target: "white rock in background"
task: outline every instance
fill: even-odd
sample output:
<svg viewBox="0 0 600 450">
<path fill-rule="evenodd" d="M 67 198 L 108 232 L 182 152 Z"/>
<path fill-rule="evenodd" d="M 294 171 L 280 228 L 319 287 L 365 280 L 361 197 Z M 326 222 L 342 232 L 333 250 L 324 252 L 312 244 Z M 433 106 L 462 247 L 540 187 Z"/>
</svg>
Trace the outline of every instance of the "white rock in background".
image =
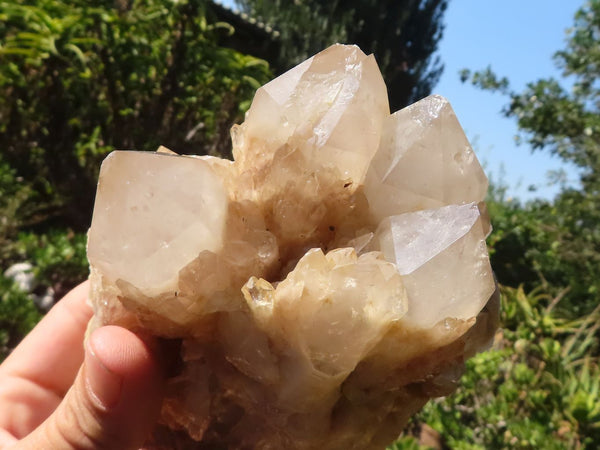
<svg viewBox="0 0 600 450">
<path fill-rule="evenodd" d="M 33 265 L 28 262 L 23 262 L 19 263 L 16 263 L 12 265 L 4 272 L 4 276 L 13 280 L 22 291 L 29 293 L 33 291 L 35 283 L 35 277 L 33 273 Z"/>
<path fill-rule="evenodd" d="M 55 302 L 55 292 L 52 287 L 48 287 L 45 292 L 41 295 L 32 295 L 33 300 L 37 307 L 46 312 L 51 309 Z"/>
<path fill-rule="evenodd" d="M 36 288 L 35 276 L 33 272 L 33 265 L 28 262 L 14 263 L 4 272 L 4 276 L 13 280 L 19 289 L 28 294 L 31 299 L 38 308 L 43 311 L 49 311 L 54 304 L 55 300 L 55 293 L 53 287 L 47 287 L 44 293 L 40 295 L 33 294 L 33 292 Z"/>
</svg>

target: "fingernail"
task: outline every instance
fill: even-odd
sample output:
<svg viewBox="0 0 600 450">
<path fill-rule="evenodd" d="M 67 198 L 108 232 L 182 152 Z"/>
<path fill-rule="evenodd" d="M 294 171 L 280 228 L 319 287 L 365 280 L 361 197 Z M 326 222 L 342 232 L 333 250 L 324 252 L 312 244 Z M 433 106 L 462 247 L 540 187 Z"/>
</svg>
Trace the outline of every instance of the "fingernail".
<svg viewBox="0 0 600 450">
<path fill-rule="evenodd" d="M 118 403 L 120 398 L 122 385 L 122 377 L 110 371 L 99 359 L 90 341 L 88 341 L 85 359 L 85 370 L 87 387 L 92 398 L 103 408 L 114 408 Z"/>
</svg>

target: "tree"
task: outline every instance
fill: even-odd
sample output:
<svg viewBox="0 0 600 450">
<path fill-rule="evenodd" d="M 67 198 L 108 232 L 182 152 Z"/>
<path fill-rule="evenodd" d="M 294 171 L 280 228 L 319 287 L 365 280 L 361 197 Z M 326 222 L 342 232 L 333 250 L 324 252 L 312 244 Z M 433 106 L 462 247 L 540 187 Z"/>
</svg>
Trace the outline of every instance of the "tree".
<svg viewBox="0 0 600 450">
<path fill-rule="evenodd" d="M 462 80 L 469 80 L 480 88 L 500 92 L 510 98 L 503 114 L 517 120 L 521 141 L 527 143 L 535 151 L 546 151 L 578 166 L 581 170 L 581 185 L 577 188 L 567 188 L 552 202 L 538 202 L 525 206 L 526 214 L 518 213 L 523 220 L 518 223 L 522 232 L 524 226 L 529 230 L 527 236 L 520 235 L 521 245 L 515 245 L 515 229 L 503 229 L 504 237 L 495 243 L 496 256 L 501 255 L 504 261 L 513 261 L 515 273 L 530 273 L 532 268 L 537 271 L 543 283 L 558 290 L 567 289 L 565 306 L 574 311 L 589 311 L 600 302 L 600 0 L 589 0 L 575 14 L 574 26 L 568 31 L 566 49 L 556 52 L 554 60 L 563 73 L 561 79 L 547 78 L 529 83 L 523 92 L 512 91 L 508 79 L 496 76 L 490 68 L 473 74 L 466 70 L 462 73 Z"/>
<path fill-rule="evenodd" d="M 92 4 L 84 0 L 61 1 L 49 0 L 0 0 L 0 193 L 0 212 L 7 208 L 16 209 L 10 220 L 23 213 L 17 224 L 11 227 L 0 225 L 0 230 L 14 237 L 14 230 L 22 225 L 47 227 L 49 222 L 83 231 L 89 226 L 98 170 L 102 158 L 113 149 L 155 150 L 161 143 L 180 153 L 227 153 L 229 148 L 229 129 L 234 121 L 241 120 L 255 90 L 270 78 L 268 63 L 219 45 L 219 36 L 233 32 L 231 27 L 208 16 L 204 0 L 137 0 L 117 2 L 106 0 Z M 19 206 L 9 200 L 13 195 L 12 179 L 29 188 L 20 190 Z M 27 202 L 25 194 L 30 192 L 33 202 Z"/>
<path fill-rule="evenodd" d="M 447 6 L 447 0 L 358 0 L 348 1 L 298 0 L 293 2 L 282 0 L 269 1 L 261 0 L 237 0 L 238 4 L 249 14 L 260 18 L 279 30 L 281 43 L 280 55 L 276 65 L 280 71 L 286 70 L 335 42 L 356 44 L 367 53 L 373 53 L 377 59 L 388 87 L 392 110 L 396 110 L 428 95 L 437 82 L 443 69 L 439 57 L 435 55 L 443 30 L 442 18 Z"/>
</svg>

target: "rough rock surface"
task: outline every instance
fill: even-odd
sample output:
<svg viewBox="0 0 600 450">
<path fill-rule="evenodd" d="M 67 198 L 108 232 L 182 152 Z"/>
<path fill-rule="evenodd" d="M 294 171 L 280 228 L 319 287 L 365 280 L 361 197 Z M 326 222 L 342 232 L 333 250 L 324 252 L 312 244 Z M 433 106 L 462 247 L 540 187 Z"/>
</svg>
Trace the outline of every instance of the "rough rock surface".
<svg viewBox="0 0 600 450">
<path fill-rule="evenodd" d="M 486 178 L 447 100 L 434 95 L 394 114 L 389 113 L 386 88 L 373 56 L 366 56 L 356 47 L 336 44 L 259 89 L 243 124 L 232 128 L 234 162 L 210 157 L 179 156 L 163 150 L 156 153 L 116 151 L 103 162 L 88 245 L 92 281 L 91 298 L 95 313 L 90 327 L 116 323 L 138 332 L 180 340 L 181 367 L 170 382 L 160 421 L 147 448 L 350 449 L 382 448 L 396 438 L 410 416 L 433 397 L 448 394 L 456 387 L 466 358 L 487 345 L 497 325 L 497 298 L 485 242 L 490 227 L 482 203 L 488 186 Z"/>
</svg>

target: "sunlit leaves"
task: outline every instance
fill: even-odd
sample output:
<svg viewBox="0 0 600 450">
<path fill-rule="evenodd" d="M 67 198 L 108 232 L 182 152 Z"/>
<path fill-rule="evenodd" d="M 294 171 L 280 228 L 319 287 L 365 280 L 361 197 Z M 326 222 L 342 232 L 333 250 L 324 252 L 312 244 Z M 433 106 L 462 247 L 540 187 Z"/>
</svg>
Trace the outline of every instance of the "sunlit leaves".
<svg viewBox="0 0 600 450">
<path fill-rule="evenodd" d="M 477 355 L 467 362 L 467 371 L 461 382 L 461 386 L 455 394 L 427 405 L 418 418 L 440 432 L 444 443 L 450 448 L 486 449 L 491 448 L 537 448 L 552 449 L 593 448 L 600 438 L 600 377 L 599 358 L 591 356 L 590 342 L 598 349 L 597 324 L 600 319 L 600 311 L 572 320 L 565 319 L 554 309 L 562 298 L 550 296 L 540 290 L 528 295 L 521 289 L 503 288 L 502 293 L 502 329 L 497 333 L 495 347 L 490 351 Z"/>
<path fill-rule="evenodd" d="M 257 86 L 265 83 L 270 77 L 268 63 L 219 45 L 219 40 L 235 32 L 231 25 L 215 20 L 203 0 L 137 0 L 129 2 L 105 2 L 39 0 L 32 2 L 21 0 L 0 0 L 0 102 L 0 146 L 4 159 L 33 190 L 42 194 L 38 201 L 50 207 L 46 219 L 59 220 L 80 230 L 88 226 L 99 161 L 113 148 L 153 150 L 161 143 L 183 153 L 229 153 L 229 129 L 234 121 L 240 121 Z"/>
</svg>

